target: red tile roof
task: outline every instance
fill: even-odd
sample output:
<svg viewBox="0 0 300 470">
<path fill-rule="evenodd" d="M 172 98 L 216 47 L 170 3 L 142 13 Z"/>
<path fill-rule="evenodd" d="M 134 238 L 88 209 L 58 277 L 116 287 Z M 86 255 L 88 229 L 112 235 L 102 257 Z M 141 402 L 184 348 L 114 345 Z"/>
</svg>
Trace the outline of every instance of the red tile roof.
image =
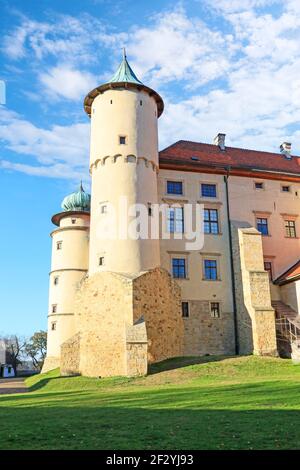
<svg viewBox="0 0 300 470">
<path fill-rule="evenodd" d="M 294 280 L 298 279 L 300 276 L 300 259 L 299 261 L 298 261 L 291 267 L 281 275 L 275 280 L 275 283 L 281 285 L 281 284 L 285 284 Z"/>
<path fill-rule="evenodd" d="M 161 168 L 169 168 L 178 169 L 188 166 L 190 171 L 201 171 L 199 167 L 203 166 L 223 170 L 229 167 L 232 169 L 240 169 L 254 172 L 255 170 L 278 173 L 290 173 L 300 177 L 300 158 L 294 155 L 291 159 L 287 159 L 282 153 L 274 153 L 231 147 L 226 147 L 226 151 L 222 151 L 217 145 L 180 140 L 177 142 L 161 151 L 159 155 Z"/>
</svg>

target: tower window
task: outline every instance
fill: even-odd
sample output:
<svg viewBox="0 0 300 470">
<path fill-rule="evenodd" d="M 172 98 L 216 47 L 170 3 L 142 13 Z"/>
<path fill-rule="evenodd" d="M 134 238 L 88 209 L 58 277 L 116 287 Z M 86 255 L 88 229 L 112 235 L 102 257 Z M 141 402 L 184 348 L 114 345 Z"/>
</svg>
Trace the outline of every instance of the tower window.
<svg viewBox="0 0 300 470">
<path fill-rule="evenodd" d="M 152 216 L 152 204 L 150 203 L 148 203 L 148 216 Z"/>
<path fill-rule="evenodd" d="M 264 189 L 264 185 L 263 182 L 255 182 L 255 189 L 260 190 L 260 189 Z"/>
<path fill-rule="evenodd" d="M 76 224 L 76 218 L 72 218 L 71 221 L 72 224 Z"/>
<path fill-rule="evenodd" d="M 61 250 L 62 248 L 62 241 L 58 241 L 56 244 L 56 246 L 57 250 Z"/>
<path fill-rule="evenodd" d="M 52 306 L 52 313 L 56 313 L 57 311 L 57 306 L 58 305 L 54 304 Z"/>
<path fill-rule="evenodd" d="M 55 276 L 54 279 L 53 283 L 54 285 L 58 285 L 59 281 L 59 277 L 57 276 Z"/>
<path fill-rule="evenodd" d="M 113 104 L 113 100 L 110 100 L 110 104 Z"/>
<path fill-rule="evenodd" d="M 188 318 L 189 316 L 189 303 L 187 301 L 183 301 L 185 302 L 182 302 L 182 317 L 184 318 Z"/>
<path fill-rule="evenodd" d="M 282 192 L 290 192 L 290 187 L 291 186 L 286 185 L 282 186 Z"/>
<path fill-rule="evenodd" d="M 142 106 L 142 100 L 140 100 L 140 106 Z"/>
<path fill-rule="evenodd" d="M 215 318 L 219 318 L 220 316 L 220 303 L 218 302 L 211 302 L 210 306 L 210 310 L 211 316 Z"/>
<path fill-rule="evenodd" d="M 102 204 L 100 210 L 101 214 L 106 214 L 107 212 L 107 205 L 103 204 L 103 206 Z"/>
<path fill-rule="evenodd" d="M 104 256 L 100 256 L 102 257 L 99 257 L 99 266 L 103 266 L 104 264 Z"/>
<path fill-rule="evenodd" d="M 54 331 L 56 330 L 56 322 L 52 322 L 51 325 L 51 330 Z"/>
<path fill-rule="evenodd" d="M 119 144 L 121 145 L 125 145 L 126 143 L 126 136 L 119 136 Z"/>
</svg>

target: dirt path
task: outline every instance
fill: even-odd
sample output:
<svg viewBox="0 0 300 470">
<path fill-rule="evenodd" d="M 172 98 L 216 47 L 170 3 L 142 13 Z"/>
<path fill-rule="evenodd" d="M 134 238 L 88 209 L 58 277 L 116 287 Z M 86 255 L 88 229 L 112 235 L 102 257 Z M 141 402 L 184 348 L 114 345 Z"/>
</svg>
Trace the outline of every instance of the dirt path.
<svg viewBox="0 0 300 470">
<path fill-rule="evenodd" d="M 17 378 L 8 378 L 0 379 L 0 395 L 3 394 L 23 393 L 28 391 L 24 380 L 25 379 L 16 377 Z"/>
</svg>

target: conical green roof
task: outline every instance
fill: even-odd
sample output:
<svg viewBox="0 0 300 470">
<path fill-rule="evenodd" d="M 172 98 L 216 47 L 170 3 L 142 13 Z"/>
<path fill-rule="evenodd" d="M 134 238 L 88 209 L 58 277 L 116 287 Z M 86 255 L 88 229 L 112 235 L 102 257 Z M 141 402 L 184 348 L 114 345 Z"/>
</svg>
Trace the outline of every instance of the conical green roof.
<svg viewBox="0 0 300 470">
<path fill-rule="evenodd" d="M 65 197 L 62 202 L 61 206 L 64 211 L 84 211 L 89 212 L 90 210 L 90 201 L 91 197 L 90 194 L 86 193 L 83 188 L 81 183 L 78 191 L 71 194 Z"/>
<path fill-rule="evenodd" d="M 119 67 L 117 71 L 114 75 L 107 83 L 116 83 L 125 82 L 138 84 L 143 85 L 143 84 L 137 77 L 131 68 L 127 60 L 126 54 L 124 49 L 123 55 L 123 59 L 119 66 Z"/>
</svg>

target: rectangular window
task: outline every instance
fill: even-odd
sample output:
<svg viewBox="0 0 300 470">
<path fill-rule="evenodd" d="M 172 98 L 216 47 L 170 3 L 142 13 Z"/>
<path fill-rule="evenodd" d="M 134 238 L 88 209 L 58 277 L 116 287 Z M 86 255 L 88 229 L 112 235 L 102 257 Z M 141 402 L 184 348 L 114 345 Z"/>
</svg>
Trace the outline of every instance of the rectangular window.
<svg viewBox="0 0 300 470">
<path fill-rule="evenodd" d="M 52 306 L 52 313 L 56 313 L 57 311 L 57 306 L 58 305 L 54 304 Z"/>
<path fill-rule="evenodd" d="M 264 185 L 263 182 L 255 182 L 255 189 L 259 190 L 260 189 L 264 189 Z"/>
<path fill-rule="evenodd" d="M 207 234 L 218 234 L 219 232 L 218 214 L 218 210 L 214 209 L 204 209 L 204 233 Z"/>
<path fill-rule="evenodd" d="M 289 220 L 285 220 L 285 229 L 286 237 L 292 238 L 296 238 L 296 232 L 295 221 Z"/>
<path fill-rule="evenodd" d="M 268 272 L 269 278 L 272 282 L 273 277 L 272 272 L 272 263 L 270 262 L 264 262 L 264 270 Z"/>
<path fill-rule="evenodd" d="M 268 219 L 264 218 L 257 218 L 256 220 L 257 226 L 257 230 L 263 235 L 268 235 Z"/>
<path fill-rule="evenodd" d="M 76 218 L 72 218 L 71 221 L 72 224 L 76 224 Z"/>
<path fill-rule="evenodd" d="M 204 260 L 204 279 L 207 280 L 217 280 L 217 261 L 215 260 L 206 260 L 208 259 Z"/>
<path fill-rule="evenodd" d="M 290 192 L 290 186 L 286 185 L 285 185 L 281 187 L 283 193 L 284 192 Z"/>
<path fill-rule="evenodd" d="M 56 322 L 52 322 L 51 325 L 51 330 L 54 331 L 56 330 Z"/>
<path fill-rule="evenodd" d="M 186 278 L 186 259 L 184 258 L 173 258 L 172 261 L 172 274 L 174 278 Z"/>
<path fill-rule="evenodd" d="M 183 302 L 182 303 L 182 317 L 184 318 L 188 318 L 189 316 L 189 303 L 185 301 Z"/>
<path fill-rule="evenodd" d="M 104 205 L 101 205 L 100 209 L 100 213 L 102 214 L 106 214 L 107 212 L 107 205 L 103 204 Z"/>
<path fill-rule="evenodd" d="M 57 276 L 55 277 L 54 278 L 54 282 L 53 280 L 54 285 L 58 285 L 59 281 L 59 277 Z"/>
<path fill-rule="evenodd" d="M 119 136 L 119 144 L 121 145 L 125 145 L 126 143 L 126 136 Z"/>
<path fill-rule="evenodd" d="M 99 257 L 99 266 L 103 266 L 104 264 L 104 257 L 102 256 L 103 257 Z"/>
<path fill-rule="evenodd" d="M 183 208 L 181 207 L 170 207 L 169 209 L 168 207 L 167 219 L 168 231 L 171 233 L 183 233 L 184 231 L 184 217 Z"/>
<path fill-rule="evenodd" d="M 174 181 L 167 181 L 167 193 L 169 194 L 182 195 L 183 193 L 183 184 L 182 182 Z"/>
<path fill-rule="evenodd" d="M 216 318 L 220 318 L 220 303 L 218 302 L 211 302 L 210 305 L 210 312 L 212 317 Z"/>
<path fill-rule="evenodd" d="M 201 193 L 202 197 L 211 197 L 215 198 L 217 196 L 216 191 L 216 185 L 214 184 L 201 184 Z"/>
<path fill-rule="evenodd" d="M 58 241 L 56 244 L 56 246 L 57 250 L 61 250 L 62 248 L 62 241 Z"/>
</svg>

